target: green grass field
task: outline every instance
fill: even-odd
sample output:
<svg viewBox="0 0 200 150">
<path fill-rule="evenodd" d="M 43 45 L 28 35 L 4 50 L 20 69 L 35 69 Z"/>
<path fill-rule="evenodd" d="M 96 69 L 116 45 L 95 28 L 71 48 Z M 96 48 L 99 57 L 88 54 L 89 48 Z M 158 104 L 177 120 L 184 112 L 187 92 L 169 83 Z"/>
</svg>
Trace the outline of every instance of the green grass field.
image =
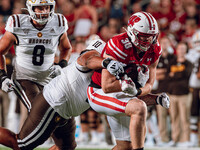
<svg viewBox="0 0 200 150">
<path fill-rule="evenodd" d="M 110 150 L 108 149 L 81 149 L 77 148 L 77 150 Z M 10 148 L 0 147 L 0 150 L 12 150 Z M 49 150 L 46 148 L 37 148 L 34 150 Z"/>
<path fill-rule="evenodd" d="M 200 150 L 200 146 L 199 148 L 184 148 L 170 147 L 164 147 L 166 148 L 162 147 L 155 147 L 153 148 L 145 148 L 145 150 Z M 107 149 L 105 148 L 106 149 L 98 148 L 100 149 L 96 148 L 78 148 L 75 150 L 109 150 L 111 149 Z M 10 148 L 2 147 L 0 145 L 0 150 L 12 150 Z M 34 150 L 49 150 L 46 148 L 37 148 Z"/>
</svg>

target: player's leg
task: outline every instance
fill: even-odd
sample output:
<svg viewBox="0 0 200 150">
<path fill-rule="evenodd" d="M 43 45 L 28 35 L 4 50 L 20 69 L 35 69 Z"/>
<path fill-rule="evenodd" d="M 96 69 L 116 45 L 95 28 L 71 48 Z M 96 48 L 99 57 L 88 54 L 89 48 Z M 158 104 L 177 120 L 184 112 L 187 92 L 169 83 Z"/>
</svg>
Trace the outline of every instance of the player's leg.
<svg viewBox="0 0 200 150">
<path fill-rule="evenodd" d="M 52 136 L 57 147 L 61 150 L 74 150 L 76 147 L 75 134 L 76 126 L 74 118 L 73 117 L 66 122 L 67 123 L 62 124 L 58 127 L 56 129 L 53 133 Z M 53 146 L 52 149 L 56 147 L 54 146 Z"/>
<path fill-rule="evenodd" d="M 29 101 L 32 102 L 32 101 L 37 94 L 40 94 L 38 93 L 42 90 L 42 86 L 39 85 L 35 83 L 28 80 L 18 80 L 18 82 L 24 90 Z M 21 128 L 23 124 L 27 117 L 28 113 L 27 109 L 24 104 L 20 101 L 20 128 Z"/>
<path fill-rule="evenodd" d="M 116 140 L 116 144 L 117 144 L 114 148 L 113 146 L 113 150 L 132 150 L 132 148 L 130 136 L 129 127 L 130 121 L 130 117 L 128 116 L 107 116 L 107 119 L 111 129 L 114 135 Z"/>
<path fill-rule="evenodd" d="M 26 120 L 20 132 L 17 137 L 18 146 L 19 146 L 21 150 L 31 150 L 45 142 L 51 135 L 52 133 L 60 123 L 63 123 L 67 121 L 61 117 L 54 111 L 46 101 L 43 96 L 42 93 L 39 93 L 35 98 L 32 103 L 32 108 L 27 119 Z"/>
<path fill-rule="evenodd" d="M 132 144 L 132 148 L 135 149 L 143 148 L 144 146 L 145 137 L 146 131 L 146 122 L 147 112 L 147 108 L 146 104 L 142 101 L 136 98 L 134 99 L 129 101 L 127 105 L 126 104 L 125 114 L 131 117 L 130 122 L 130 123 L 129 127 L 131 139 Z"/>
<path fill-rule="evenodd" d="M 26 95 L 31 102 L 32 102 L 32 101 L 36 95 L 40 93 L 40 92 L 43 88 L 44 87 L 34 82 L 27 80 L 17 80 L 18 82 L 24 90 L 26 94 Z"/>
<path fill-rule="evenodd" d="M 149 97 L 144 97 L 144 100 L 148 103 L 146 104 L 145 102 L 138 98 L 129 96 L 122 92 L 113 93 L 105 94 L 102 89 L 97 89 L 89 86 L 88 91 L 88 97 L 90 105 L 94 110 L 100 113 L 104 113 L 104 114 L 112 116 L 125 114 L 131 117 L 130 126 L 129 124 L 131 139 L 132 145 L 134 149 L 140 148 L 144 148 L 144 144 L 146 129 L 147 105 L 149 105 L 152 105 L 157 104 L 155 100 L 158 96 L 156 95 Z"/>
</svg>

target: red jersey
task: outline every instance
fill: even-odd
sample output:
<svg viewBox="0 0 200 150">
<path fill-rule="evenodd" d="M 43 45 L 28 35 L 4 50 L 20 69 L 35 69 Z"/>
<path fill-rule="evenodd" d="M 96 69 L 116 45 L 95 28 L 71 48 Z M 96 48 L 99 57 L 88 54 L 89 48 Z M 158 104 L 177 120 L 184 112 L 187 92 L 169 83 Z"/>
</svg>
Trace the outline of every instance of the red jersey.
<svg viewBox="0 0 200 150">
<path fill-rule="evenodd" d="M 157 44 L 150 47 L 147 51 L 143 53 L 143 56 L 139 56 L 137 52 L 136 53 L 136 48 L 131 42 L 128 37 L 127 33 L 126 32 L 115 36 L 108 41 L 105 46 L 103 52 L 104 52 L 108 55 L 112 56 L 113 57 L 117 60 L 126 64 L 132 63 L 150 65 L 157 61 L 158 60 L 162 52 L 161 47 L 157 41 Z M 101 86 L 101 70 L 97 70 L 99 71 L 95 71 L 92 77 L 92 81 L 96 84 L 100 86 Z M 103 57 L 103 54 L 102 55 Z"/>
</svg>

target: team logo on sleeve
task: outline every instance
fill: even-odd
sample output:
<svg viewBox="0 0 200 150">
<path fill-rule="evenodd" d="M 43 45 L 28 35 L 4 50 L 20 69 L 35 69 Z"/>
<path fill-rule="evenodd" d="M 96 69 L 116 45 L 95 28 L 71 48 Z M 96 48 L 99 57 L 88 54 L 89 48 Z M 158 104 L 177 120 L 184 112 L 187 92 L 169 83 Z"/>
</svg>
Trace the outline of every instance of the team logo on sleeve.
<svg viewBox="0 0 200 150">
<path fill-rule="evenodd" d="M 47 0 L 40 0 L 40 3 L 48 3 Z"/>
<path fill-rule="evenodd" d="M 38 32 L 37 35 L 39 38 L 42 37 L 43 34 L 40 32 Z"/>
<path fill-rule="evenodd" d="M 35 1 L 37 0 L 28 0 L 31 1 L 33 3 L 37 2 Z"/>
</svg>

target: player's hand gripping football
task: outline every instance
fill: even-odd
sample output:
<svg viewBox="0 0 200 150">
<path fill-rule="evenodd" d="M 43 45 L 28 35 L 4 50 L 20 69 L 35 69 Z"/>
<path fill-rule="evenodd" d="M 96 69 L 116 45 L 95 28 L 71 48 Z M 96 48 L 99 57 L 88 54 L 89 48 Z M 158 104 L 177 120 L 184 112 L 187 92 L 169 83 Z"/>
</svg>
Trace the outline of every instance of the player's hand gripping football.
<svg viewBox="0 0 200 150">
<path fill-rule="evenodd" d="M 170 106 L 170 100 L 167 94 L 165 93 L 161 93 L 161 95 L 160 93 L 156 99 L 157 104 L 159 104 L 163 107 L 168 109 Z"/>
<path fill-rule="evenodd" d="M 9 79 L 5 71 L 6 70 L 0 70 L 0 85 L 2 90 L 6 92 L 10 92 L 10 91 L 14 90 L 13 87 L 14 85 L 11 79 Z"/>
<path fill-rule="evenodd" d="M 115 76 L 116 76 L 117 79 L 119 79 L 119 74 L 124 73 L 124 67 L 127 65 L 123 63 L 118 61 L 113 60 L 109 58 L 107 58 L 103 60 L 102 65 L 103 67 L 107 69 L 109 73 Z"/>
<path fill-rule="evenodd" d="M 132 96 L 136 96 L 138 93 L 138 91 L 135 84 L 130 77 L 129 77 L 125 74 L 122 80 L 121 78 L 119 81 L 121 86 L 122 92 L 126 93 Z"/>
<path fill-rule="evenodd" d="M 144 87 L 149 78 L 149 70 L 147 66 L 143 65 L 144 66 L 139 66 L 137 67 L 138 75 L 138 83 L 143 87 Z"/>
</svg>

